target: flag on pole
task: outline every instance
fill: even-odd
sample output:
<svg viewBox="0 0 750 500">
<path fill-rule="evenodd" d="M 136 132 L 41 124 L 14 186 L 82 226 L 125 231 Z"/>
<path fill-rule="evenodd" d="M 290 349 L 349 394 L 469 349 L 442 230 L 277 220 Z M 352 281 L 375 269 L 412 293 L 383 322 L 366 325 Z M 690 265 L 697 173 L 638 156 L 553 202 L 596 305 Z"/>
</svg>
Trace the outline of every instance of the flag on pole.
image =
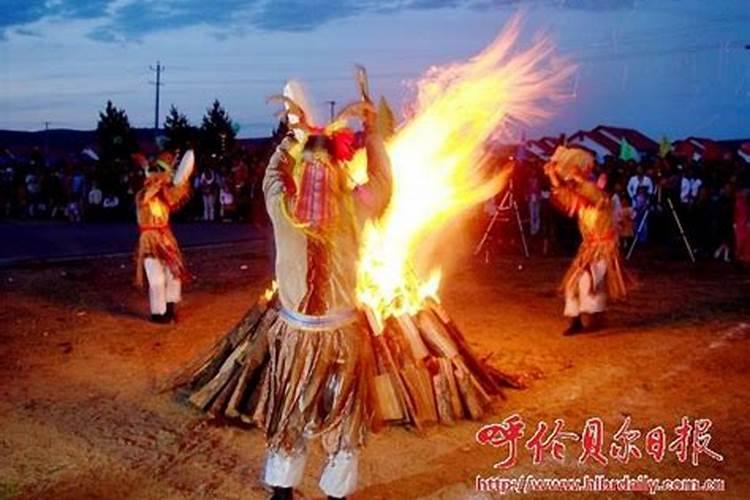
<svg viewBox="0 0 750 500">
<path fill-rule="evenodd" d="M 665 135 L 663 135 L 659 145 L 659 156 L 664 159 L 672 150 L 672 144 Z"/>
<path fill-rule="evenodd" d="M 630 160 L 639 161 L 638 152 L 628 143 L 627 139 L 622 138 L 620 145 L 619 159 L 623 161 L 628 161 Z"/>
</svg>

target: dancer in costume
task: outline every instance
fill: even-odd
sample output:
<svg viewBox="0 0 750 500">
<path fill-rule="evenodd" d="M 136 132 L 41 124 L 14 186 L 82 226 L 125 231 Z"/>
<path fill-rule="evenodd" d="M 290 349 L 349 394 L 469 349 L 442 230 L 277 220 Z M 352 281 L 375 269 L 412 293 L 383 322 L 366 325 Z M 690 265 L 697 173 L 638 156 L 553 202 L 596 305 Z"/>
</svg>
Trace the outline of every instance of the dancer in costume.
<svg viewBox="0 0 750 500">
<path fill-rule="evenodd" d="M 270 291 L 206 354 L 171 381 L 189 402 L 215 418 L 259 426 L 265 430 L 268 450 L 263 480 L 274 489 L 273 499 L 290 499 L 303 476 L 310 440 L 319 437 L 328 458 L 319 485 L 331 499 L 352 494 L 357 485 L 358 451 L 364 444 L 367 434 L 381 422 L 413 425 L 418 428 L 439 422 L 449 425 L 462 418 L 479 419 L 504 384 L 518 387 L 518 382 L 489 367 L 471 351 L 462 335 L 439 304 L 426 305 L 418 315 L 378 320 L 357 300 L 356 291 L 361 234 L 366 222 L 378 219 L 388 207 L 392 191 L 390 163 L 382 138 L 393 130 L 382 110 L 376 113 L 369 97 L 364 69 L 359 69 L 360 101 L 344 109 L 339 118 L 325 128 L 312 127 L 291 86 L 278 99 L 284 102 L 290 131 L 270 159 L 263 185 L 267 210 L 272 221 L 277 252 L 275 266 L 277 291 Z M 360 165 L 359 158 L 351 162 L 354 142 L 364 143 L 363 152 L 368 180 L 358 184 L 352 181 L 349 169 Z M 344 126 L 346 117 L 358 116 L 365 126 L 360 136 Z"/>
<path fill-rule="evenodd" d="M 178 210 L 190 197 L 190 184 L 189 179 L 194 169 L 194 153 L 189 149 L 183 156 L 176 173 L 173 169 L 174 157 L 170 152 L 162 152 L 151 165 L 142 154 L 133 155 L 134 161 L 144 170 L 146 177 L 143 188 L 136 194 L 137 219 L 140 233 L 136 254 L 136 284 L 142 287 L 144 283 L 143 276 L 145 272 L 148 285 L 151 320 L 157 323 L 168 323 L 176 320 L 175 306 L 181 299 L 181 285 L 188 276 L 178 244 L 170 228 L 169 219 L 171 212 Z"/>
<path fill-rule="evenodd" d="M 256 415 L 267 436 L 268 454 L 264 479 L 274 490 L 274 498 L 292 498 L 292 490 L 301 481 L 306 461 L 308 439 L 320 437 L 328 458 L 320 480 L 321 490 L 331 498 L 344 497 L 355 490 L 357 479 L 357 451 L 364 443 L 372 415 L 368 382 L 373 363 L 366 329 L 356 310 L 356 268 L 359 246 L 359 232 L 364 221 L 379 216 L 388 204 L 391 188 L 390 166 L 382 140 L 375 127 L 376 117 L 373 107 L 365 95 L 359 106 L 363 120 L 369 182 L 352 190 L 344 164 L 353 157 L 354 133 L 337 121 L 325 129 L 310 128 L 302 110 L 288 96 L 283 99 L 289 108 L 290 134 L 283 140 L 270 160 L 263 184 L 266 206 L 272 222 L 277 251 L 276 270 L 281 319 L 269 332 L 270 369 L 264 382 Z"/>
<path fill-rule="evenodd" d="M 626 282 L 622 267 L 618 244 L 618 237 L 610 199 L 598 184 L 590 180 L 594 164 L 592 155 L 581 149 L 558 147 L 545 169 L 553 188 L 553 201 L 559 209 L 571 217 L 577 217 L 582 240 L 577 254 L 563 281 L 562 287 L 565 298 L 564 314 L 571 322 L 563 335 L 571 335 L 586 330 L 594 330 L 603 326 L 603 315 L 607 306 L 607 300 L 622 298 L 626 293 Z"/>
</svg>

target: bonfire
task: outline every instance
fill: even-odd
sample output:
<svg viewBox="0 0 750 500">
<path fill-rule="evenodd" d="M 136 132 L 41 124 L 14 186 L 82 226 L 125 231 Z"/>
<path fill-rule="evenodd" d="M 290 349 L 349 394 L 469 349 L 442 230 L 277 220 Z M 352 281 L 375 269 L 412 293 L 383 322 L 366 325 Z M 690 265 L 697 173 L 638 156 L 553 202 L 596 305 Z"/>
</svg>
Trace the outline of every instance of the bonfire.
<svg viewBox="0 0 750 500">
<path fill-rule="evenodd" d="M 461 419 L 479 419 L 492 400 L 502 397 L 502 386 L 521 387 L 519 380 L 496 369 L 475 354 L 440 301 L 441 263 L 428 260 L 425 246 L 434 244 L 449 220 L 502 191 L 510 172 L 488 170 L 487 143 L 503 136 L 516 123 L 530 123 L 546 117 L 551 103 L 559 98 L 574 68 L 552 58 L 552 47 L 547 39 L 539 39 L 523 52 L 516 47 L 520 25 L 516 17 L 493 43 L 470 60 L 431 69 L 416 84 L 416 96 L 410 115 L 387 143 L 393 171 L 393 197 L 382 219 L 367 222 L 362 235 L 357 281 L 357 296 L 363 320 L 369 326 L 376 362 L 377 374 L 374 383 L 376 410 L 383 421 L 409 424 L 419 428 L 435 423 L 450 424 Z M 257 385 L 267 359 L 267 330 L 279 316 L 276 292 L 272 285 L 239 323 L 178 382 L 190 402 L 213 416 L 253 424 Z M 361 181 L 364 174 L 364 153 L 360 153 L 348 165 L 352 179 Z"/>
</svg>

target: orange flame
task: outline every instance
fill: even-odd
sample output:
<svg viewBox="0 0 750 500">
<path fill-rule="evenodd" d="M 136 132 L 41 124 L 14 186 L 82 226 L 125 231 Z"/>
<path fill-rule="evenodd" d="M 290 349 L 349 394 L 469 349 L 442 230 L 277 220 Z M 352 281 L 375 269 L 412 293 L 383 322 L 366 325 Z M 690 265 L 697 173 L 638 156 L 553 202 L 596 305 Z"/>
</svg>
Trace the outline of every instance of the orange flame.
<svg viewBox="0 0 750 500">
<path fill-rule="evenodd" d="M 260 301 L 266 303 L 271 301 L 278 289 L 278 284 L 276 280 L 273 280 L 270 287 L 263 292 L 259 297 Z"/>
<path fill-rule="evenodd" d="M 505 136 L 512 122 L 531 123 L 547 117 L 550 101 L 561 97 L 565 84 L 574 70 L 572 65 L 552 60 L 552 46 L 546 38 L 537 40 L 526 51 L 518 51 L 515 47 L 520 31 L 520 17 L 515 17 L 492 44 L 468 61 L 430 69 L 418 83 L 415 113 L 399 130 L 387 147 L 392 163 L 394 191 L 389 207 L 381 220 L 368 222 L 364 229 L 358 270 L 357 293 L 359 301 L 381 318 L 419 311 L 428 297 L 436 300 L 441 271 L 436 266 L 426 277 L 418 276 L 410 264 L 426 237 L 461 212 L 495 195 L 503 188 L 509 172 L 487 174 L 487 140 Z M 360 155 L 353 160 L 354 173 L 364 168 L 364 158 Z"/>
</svg>

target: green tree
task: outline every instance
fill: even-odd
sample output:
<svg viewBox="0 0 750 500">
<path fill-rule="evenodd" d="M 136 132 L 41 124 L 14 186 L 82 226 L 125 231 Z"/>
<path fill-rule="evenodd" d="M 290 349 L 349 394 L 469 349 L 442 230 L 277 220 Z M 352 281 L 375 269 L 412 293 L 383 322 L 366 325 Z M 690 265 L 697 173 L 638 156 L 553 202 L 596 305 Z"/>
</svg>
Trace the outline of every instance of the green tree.
<svg viewBox="0 0 750 500">
<path fill-rule="evenodd" d="M 179 150 L 183 151 L 189 148 L 193 142 L 197 131 L 196 127 L 191 125 L 187 117 L 183 114 L 172 104 L 164 124 L 164 130 L 166 137 L 165 148 L 171 150 Z"/>
<path fill-rule="evenodd" d="M 233 149 L 235 144 L 236 128 L 229 115 L 221 105 L 218 99 L 216 99 L 203 118 L 200 130 L 200 141 L 203 153 L 213 158 L 222 159 L 226 157 Z"/>
<path fill-rule="evenodd" d="M 130 125 L 129 120 L 125 111 L 114 106 L 111 101 L 107 101 L 106 109 L 99 113 L 99 119 L 96 132 L 99 149 L 99 156 L 106 173 L 116 175 L 120 173 L 129 166 L 130 155 L 137 150 L 137 143 L 135 135 Z"/>
</svg>

